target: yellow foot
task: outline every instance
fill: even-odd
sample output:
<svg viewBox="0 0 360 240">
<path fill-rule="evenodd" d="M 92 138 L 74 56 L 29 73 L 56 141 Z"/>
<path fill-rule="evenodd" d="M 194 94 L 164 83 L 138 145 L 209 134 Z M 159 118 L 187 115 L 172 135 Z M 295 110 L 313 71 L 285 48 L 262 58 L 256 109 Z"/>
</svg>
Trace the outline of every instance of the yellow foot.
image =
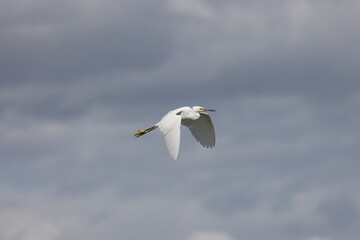
<svg viewBox="0 0 360 240">
<path fill-rule="evenodd" d="M 147 133 L 147 131 L 143 130 L 138 130 L 137 133 L 134 134 L 134 138 L 135 136 L 136 138 L 143 135 Z"/>
</svg>

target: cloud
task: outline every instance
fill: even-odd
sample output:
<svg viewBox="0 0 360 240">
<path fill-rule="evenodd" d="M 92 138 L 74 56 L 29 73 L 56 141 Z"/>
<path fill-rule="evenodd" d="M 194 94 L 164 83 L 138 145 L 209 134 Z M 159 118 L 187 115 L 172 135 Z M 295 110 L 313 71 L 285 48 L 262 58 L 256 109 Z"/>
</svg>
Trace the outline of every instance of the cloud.
<svg viewBox="0 0 360 240">
<path fill-rule="evenodd" d="M 234 238 L 231 238 L 228 234 L 220 232 L 212 231 L 199 231 L 194 233 L 190 236 L 189 240 L 231 240 Z"/>
<path fill-rule="evenodd" d="M 331 240 L 329 238 L 317 236 L 313 236 L 313 237 L 306 238 L 305 240 Z"/>
<path fill-rule="evenodd" d="M 130 1 L 122 1 L 117 3 L 109 1 L 86 3 L 82 1 L 66 2 L 52 6 L 46 1 L 33 1 L 32 5 L 26 10 L 17 3 L 12 3 L 4 9 L 11 9 L 10 13 L 6 13 L 8 21 L 3 23 L 4 29 L 1 34 L 3 41 L 0 48 L 1 54 L 3 83 L 22 82 L 29 77 L 32 82 L 41 81 L 70 81 L 76 78 L 86 78 L 92 76 L 121 70 L 128 71 L 141 68 L 146 69 L 155 67 L 167 59 L 171 41 L 170 37 L 171 31 L 168 21 L 163 21 L 165 14 L 158 2 L 153 2 L 151 6 L 143 1 L 143 7 L 139 8 L 137 4 Z M 22 71 L 16 71 L 19 67 Z"/>
<path fill-rule="evenodd" d="M 49 190 L 29 194 L 23 193 L 16 193 L 6 190 L 0 196 L 0 206 L 1 238 L 7 239 L 97 239 L 101 236 L 110 239 L 124 238 L 129 239 L 156 239 L 170 236 L 174 239 L 185 239 L 184 233 L 194 228 L 199 228 L 212 221 L 210 216 L 202 210 L 200 205 L 195 201 L 173 198 L 165 199 L 149 197 L 135 199 L 129 199 L 110 187 L 86 193 L 59 194 Z"/>
<path fill-rule="evenodd" d="M 1 20 L 0 67 L 0 190 L 1 239 L 39 239 L 41 230 L 45 239 L 199 239 L 204 238 L 231 239 L 357 239 L 359 220 L 358 159 L 360 138 L 358 133 L 359 111 L 359 52 L 357 46 L 359 18 L 355 1 L 243 1 L 123 1 L 73 1 L 53 3 L 45 0 L 7 1 L 0 3 Z M 212 116 L 217 136 L 217 147 L 208 151 L 197 144 L 187 129 L 183 128 L 179 160 L 171 161 L 161 134 L 157 131 L 138 139 L 133 138 L 134 133 L 159 121 L 167 111 L 185 105 L 200 105 L 218 110 Z"/>
</svg>

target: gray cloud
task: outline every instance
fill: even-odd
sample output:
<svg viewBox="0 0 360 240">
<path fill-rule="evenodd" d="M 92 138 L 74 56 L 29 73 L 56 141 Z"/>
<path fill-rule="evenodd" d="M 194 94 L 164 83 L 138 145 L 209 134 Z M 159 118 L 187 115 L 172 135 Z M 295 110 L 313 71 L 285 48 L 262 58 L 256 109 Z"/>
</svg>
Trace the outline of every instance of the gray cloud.
<svg viewBox="0 0 360 240">
<path fill-rule="evenodd" d="M 19 81 L 40 81 L 59 80 L 63 81 L 96 76 L 115 71 L 128 71 L 140 69 L 144 70 L 158 66 L 168 58 L 171 41 L 171 31 L 169 23 L 165 21 L 166 15 L 159 3 L 147 4 L 141 8 L 130 1 L 115 2 L 107 1 L 100 3 L 95 2 L 87 4 L 78 1 L 59 4 L 51 4 L 46 1 L 35 1 L 32 5 L 25 7 L 16 2 L 10 3 L 8 7 L 3 10 L 11 9 L 12 13 L 7 13 L 7 21 L 3 24 L 1 54 L 3 80 L 10 84 Z"/>
<path fill-rule="evenodd" d="M 1 64 L 0 113 L 0 239 L 100 239 L 199 239 L 216 236 L 225 239 L 276 239 L 315 240 L 356 239 L 359 235 L 358 173 L 360 104 L 359 81 L 359 52 L 357 48 L 359 17 L 355 1 L 217 1 L 100 1 L 76 1 L 57 3 L 36 0 L 1 3 L 0 60 Z M 170 160 L 161 133 L 156 132 L 135 140 L 131 137 L 136 130 L 153 125 L 168 111 L 183 105 L 201 105 L 218 110 L 212 116 L 217 134 L 216 149 L 203 149 L 184 127 L 178 161 Z"/>
</svg>

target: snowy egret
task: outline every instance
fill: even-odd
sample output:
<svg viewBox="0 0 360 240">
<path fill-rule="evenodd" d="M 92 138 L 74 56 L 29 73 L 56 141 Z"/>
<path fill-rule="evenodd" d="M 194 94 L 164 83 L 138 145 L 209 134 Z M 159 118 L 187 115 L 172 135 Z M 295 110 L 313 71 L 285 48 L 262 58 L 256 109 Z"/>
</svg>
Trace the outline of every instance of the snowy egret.
<svg viewBox="0 0 360 240">
<path fill-rule="evenodd" d="M 211 109 L 207 109 L 200 106 L 195 106 L 191 107 L 183 107 L 170 111 L 157 123 L 155 125 L 144 130 L 138 130 L 134 135 L 136 138 L 145 134 L 157 128 L 163 133 L 168 150 L 171 156 L 174 160 L 177 158 L 179 150 L 180 144 L 180 128 L 181 124 L 182 124 L 189 128 L 192 134 L 195 138 L 202 146 L 207 148 L 211 148 L 215 146 L 215 134 L 214 127 L 211 120 L 210 116 L 203 112 L 210 111 L 216 111 Z"/>
</svg>

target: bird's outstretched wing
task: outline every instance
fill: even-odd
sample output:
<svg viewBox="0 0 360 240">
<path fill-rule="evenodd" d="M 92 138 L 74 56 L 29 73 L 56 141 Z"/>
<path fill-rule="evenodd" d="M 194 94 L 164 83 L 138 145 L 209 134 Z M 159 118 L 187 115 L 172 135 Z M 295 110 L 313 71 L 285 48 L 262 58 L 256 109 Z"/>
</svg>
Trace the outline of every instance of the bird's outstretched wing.
<svg viewBox="0 0 360 240">
<path fill-rule="evenodd" d="M 168 150 L 172 158 L 175 159 L 177 158 L 179 152 L 180 142 L 180 132 L 181 120 L 181 116 L 177 115 L 173 112 L 169 112 L 169 113 L 165 115 L 157 125 L 162 133 L 163 133 Z"/>
<path fill-rule="evenodd" d="M 195 138 L 202 146 L 207 148 L 211 148 L 215 146 L 215 131 L 210 116 L 206 114 L 202 113 L 200 113 L 200 117 L 196 120 L 185 120 L 182 124 L 188 127 Z"/>
</svg>

